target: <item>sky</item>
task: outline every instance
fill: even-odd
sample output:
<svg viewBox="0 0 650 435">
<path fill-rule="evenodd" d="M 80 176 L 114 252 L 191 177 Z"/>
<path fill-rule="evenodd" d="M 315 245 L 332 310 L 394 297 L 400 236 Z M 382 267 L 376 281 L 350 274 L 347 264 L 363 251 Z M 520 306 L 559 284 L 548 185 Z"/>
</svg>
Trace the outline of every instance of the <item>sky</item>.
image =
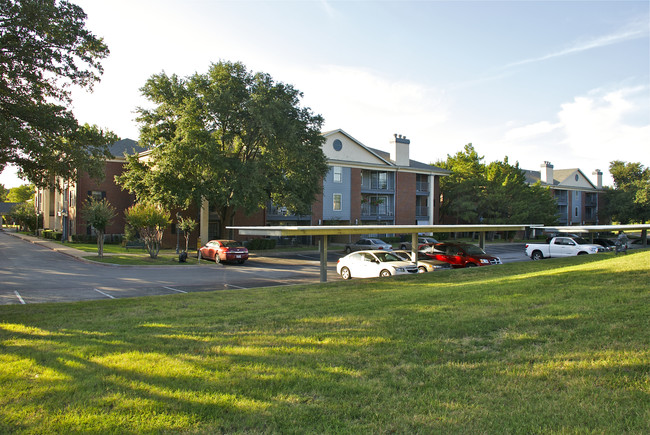
<svg viewBox="0 0 650 435">
<path fill-rule="evenodd" d="M 613 185 L 608 170 L 611 161 L 639 162 L 650 167 L 650 1 L 584 1 L 440 1 L 228 0 L 71 0 L 87 12 L 87 28 L 105 40 L 112 54 L 102 63 L 106 71 L 92 93 L 75 89 L 72 108 L 79 121 L 110 129 L 122 138 L 139 139 L 135 110 L 148 104 L 139 91 L 149 77 L 162 72 L 182 77 L 206 72 L 211 64 L 221 60 L 242 62 L 250 71 L 268 73 L 278 82 L 290 83 L 304 94 L 301 105 L 324 117 L 324 131 L 342 129 L 367 146 L 389 151 L 389 139 L 399 133 L 410 139 L 411 159 L 432 164 L 460 151 L 470 142 L 487 163 L 505 158 L 525 169 L 537 170 L 547 160 L 557 169 L 579 168 L 595 183 L 594 169 L 604 171 L 604 185 Z M 23 184 L 7 169 L 0 178 L 6 188 Z"/>
</svg>

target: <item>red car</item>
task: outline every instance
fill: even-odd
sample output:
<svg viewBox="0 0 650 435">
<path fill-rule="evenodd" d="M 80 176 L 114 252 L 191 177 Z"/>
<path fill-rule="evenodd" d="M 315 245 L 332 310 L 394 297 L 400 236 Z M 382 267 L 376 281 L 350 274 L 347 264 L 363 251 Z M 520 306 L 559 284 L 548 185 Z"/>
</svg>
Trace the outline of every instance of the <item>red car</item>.
<svg viewBox="0 0 650 435">
<path fill-rule="evenodd" d="M 243 246 L 240 242 L 232 240 L 211 240 L 204 246 L 200 248 L 201 257 L 213 260 L 217 263 L 224 262 L 235 262 L 242 264 L 249 258 L 249 254 L 247 248 Z"/>
<path fill-rule="evenodd" d="M 438 243 L 424 249 L 425 254 L 432 258 L 449 263 L 455 268 L 481 266 L 502 264 L 500 258 L 488 255 L 484 250 L 477 246 L 471 244 L 459 243 Z"/>
</svg>

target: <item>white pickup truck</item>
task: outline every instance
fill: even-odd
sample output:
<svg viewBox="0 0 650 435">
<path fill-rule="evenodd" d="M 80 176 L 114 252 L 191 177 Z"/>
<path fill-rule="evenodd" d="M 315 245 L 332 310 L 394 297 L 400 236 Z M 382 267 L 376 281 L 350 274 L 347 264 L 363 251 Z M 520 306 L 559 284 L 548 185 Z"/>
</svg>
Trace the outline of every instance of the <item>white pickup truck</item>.
<svg viewBox="0 0 650 435">
<path fill-rule="evenodd" d="M 548 243 L 530 244 L 526 244 L 525 251 L 527 256 L 534 260 L 539 260 L 544 258 L 563 257 L 587 254 L 594 254 L 604 249 L 600 245 L 590 244 L 586 240 L 578 237 L 553 237 Z"/>
</svg>

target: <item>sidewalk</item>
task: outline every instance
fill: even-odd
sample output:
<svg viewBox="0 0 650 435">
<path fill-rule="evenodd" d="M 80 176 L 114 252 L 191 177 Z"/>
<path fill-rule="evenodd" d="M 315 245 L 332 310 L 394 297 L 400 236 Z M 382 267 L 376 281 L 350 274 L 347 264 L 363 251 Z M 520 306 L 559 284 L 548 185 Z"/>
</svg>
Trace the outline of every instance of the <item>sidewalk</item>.
<svg viewBox="0 0 650 435">
<path fill-rule="evenodd" d="M 92 255 L 88 253 L 63 244 L 29 235 L 19 233 L 12 229 L 4 228 L 1 230 L 6 234 L 19 238 L 33 244 L 35 244 L 80 260 L 85 262 L 89 260 L 82 258 Z"/>
</svg>

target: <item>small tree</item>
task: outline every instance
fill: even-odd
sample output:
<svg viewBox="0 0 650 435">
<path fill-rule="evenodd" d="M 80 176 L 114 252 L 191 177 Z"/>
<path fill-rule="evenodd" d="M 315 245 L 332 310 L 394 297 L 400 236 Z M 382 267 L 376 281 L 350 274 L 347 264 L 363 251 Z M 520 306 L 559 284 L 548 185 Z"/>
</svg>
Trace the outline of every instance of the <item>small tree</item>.
<svg viewBox="0 0 650 435">
<path fill-rule="evenodd" d="M 131 207 L 125 211 L 126 224 L 139 231 L 140 235 L 151 258 L 157 258 L 161 246 L 164 229 L 171 221 L 169 212 L 158 206 L 152 204 L 138 203 Z"/>
<path fill-rule="evenodd" d="M 35 211 L 33 202 L 24 202 L 16 205 L 12 208 L 9 217 L 13 222 L 18 224 L 23 231 L 35 231 L 37 227 L 37 223 Z"/>
<path fill-rule="evenodd" d="M 195 230 L 198 224 L 196 221 L 190 218 L 185 218 L 181 216 L 178 222 L 178 229 L 183 230 L 183 235 L 185 239 L 185 252 L 187 252 L 189 244 L 189 239 L 191 232 Z"/>
<path fill-rule="evenodd" d="M 82 211 L 82 216 L 92 227 L 96 234 L 97 238 L 98 257 L 103 258 L 104 235 L 107 227 L 116 215 L 115 210 L 105 198 L 98 200 L 90 197 L 86 203 Z"/>
</svg>

